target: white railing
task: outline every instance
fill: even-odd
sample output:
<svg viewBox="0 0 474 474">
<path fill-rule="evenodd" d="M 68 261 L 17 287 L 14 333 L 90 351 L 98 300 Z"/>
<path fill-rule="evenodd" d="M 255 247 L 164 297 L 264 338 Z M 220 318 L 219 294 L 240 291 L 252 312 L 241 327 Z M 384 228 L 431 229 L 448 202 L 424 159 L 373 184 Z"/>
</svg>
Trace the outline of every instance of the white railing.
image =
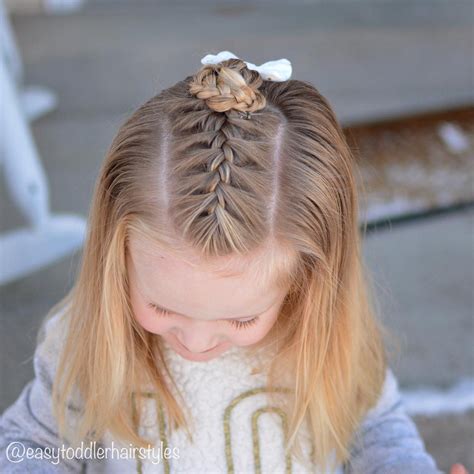
<svg viewBox="0 0 474 474">
<path fill-rule="evenodd" d="M 83 217 L 72 214 L 52 214 L 50 210 L 48 183 L 34 139 L 28 123 L 56 107 L 56 95 L 47 89 L 39 86 L 23 87 L 24 74 L 22 62 L 4 3 L 0 1 L 0 163 L 3 167 L 3 174 L 9 196 L 28 223 L 27 226 L 0 233 L 0 284 L 4 284 L 24 276 L 49 264 L 82 246 L 86 229 L 86 222 Z"/>
</svg>

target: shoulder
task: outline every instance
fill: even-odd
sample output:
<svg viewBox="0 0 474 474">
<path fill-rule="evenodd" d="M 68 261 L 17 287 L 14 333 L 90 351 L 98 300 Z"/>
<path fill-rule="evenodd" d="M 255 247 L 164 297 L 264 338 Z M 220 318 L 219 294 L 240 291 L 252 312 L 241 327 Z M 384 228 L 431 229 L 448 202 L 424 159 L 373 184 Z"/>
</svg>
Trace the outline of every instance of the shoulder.
<svg viewBox="0 0 474 474">
<path fill-rule="evenodd" d="M 47 314 L 41 323 L 38 331 L 37 346 L 52 344 L 58 344 L 65 336 L 67 328 L 68 316 L 68 312 L 66 307 L 62 306 L 56 310 L 52 309 L 48 315 Z"/>
<path fill-rule="evenodd" d="M 370 419 L 376 418 L 398 408 L 402 403 L 402 398 L 400 393 L 398 380 L 391 367 L 387 366 L 385 373 L 385 377 L 379 397 L 375 405 L 370 409 L 366 413 L 365 423 L 370 423 Z"/>
<path fill-rule="evenodd" d="M 376 403 L 366 414 L 361 424 L 360 436 L 356 437 L 352 446 L 349 473 L 386 474 L 402 473 L 407 474 L 417 474 L 422 472 L 428 474 L 440 474 L 434 460 L 426 450 L 422 439 L 415 423 L 407 413 L 399 389 L 398 381 L 392 370 L 388 367 L 385 374 L 385 378 L 380 395 Z"/>
<path fill-rule="evenodd" d="M 40 367 L 47 368 L 51 377 L 54 373 L 59 360 L 59 357 L 63 349 L 67 332 L 68 314 L 64 307 L 47 315 L 43 320 L 38 331 L 37 339 L 37 343 L 34 355 L 34 362 L 35 368 Z"/>
</svg>

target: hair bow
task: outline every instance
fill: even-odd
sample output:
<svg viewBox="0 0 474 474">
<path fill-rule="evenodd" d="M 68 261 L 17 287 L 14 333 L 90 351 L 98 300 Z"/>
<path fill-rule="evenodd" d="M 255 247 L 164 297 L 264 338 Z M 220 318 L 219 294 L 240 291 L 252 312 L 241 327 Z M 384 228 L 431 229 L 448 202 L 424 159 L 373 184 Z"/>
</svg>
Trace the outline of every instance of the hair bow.
<svg viewBox="0 0 474 474">
<path fill-rule="evenodd" d="M 290 61 L 284 58 L 281 59 L 269 61 L 262 64 L 260 66 L 244 61 L 249 69 L 258 71 L 264 80 L 280 82 L 288 80 L 291 76 L 292 72 L 292 67 Z M 228 51 L 221 51 L 216 55 L 208 54 L 201 59 L 201 64 L 217 64 L 225 60 L 233 58 L 240 59 L 234 54 Z"/>
</svg>

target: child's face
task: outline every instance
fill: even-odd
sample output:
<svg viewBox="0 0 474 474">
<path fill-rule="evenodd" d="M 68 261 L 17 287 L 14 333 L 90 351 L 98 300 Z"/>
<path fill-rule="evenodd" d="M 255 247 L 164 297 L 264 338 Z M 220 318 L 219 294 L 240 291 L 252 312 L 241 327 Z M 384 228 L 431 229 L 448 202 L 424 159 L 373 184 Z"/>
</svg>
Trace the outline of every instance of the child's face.
<svg viewBox="0 0 474 474">
<path fill-rule="evenodd" d="M 287 291 L 250 278 L 250 262 L 243 273 L 236 276 L 219 276 L 214 272 L 199 265 L 193 266 L 157 248 L 151 249 L 149 245 L 137 239 L 130 239 L 127 263 L 130 285 L 130 296 L 133 313 L 143 328 L 164 338 L 174 350 L 187 359 L 197 361 L 205 361 L 215 358 L 232 346 L 247 346 L 257 343 L 267 334 L 275 322 Z M 189 256 L 190 261 L 196 262 L 196 257 Z M 169 314 L 164 313 L 162 309 L 170 310 Z"/>
</svg>

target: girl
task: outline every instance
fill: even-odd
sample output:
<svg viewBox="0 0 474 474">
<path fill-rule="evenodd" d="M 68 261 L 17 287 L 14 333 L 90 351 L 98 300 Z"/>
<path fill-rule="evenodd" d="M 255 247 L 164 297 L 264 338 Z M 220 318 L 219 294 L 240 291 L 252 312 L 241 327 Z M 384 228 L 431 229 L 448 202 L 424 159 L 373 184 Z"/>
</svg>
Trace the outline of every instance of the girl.
<svg viewBox="0 0 474 474">
<path fill-rule="evenodd" d="M 323 96 L 309 83 L 289 79 L 287 59 L 256 67 L 227 52 L 204 57 L 202 69 L 147 101 L 121 126 L 109 150 L 95 188 L 81 270 L 74 288 L 47 316 L 34 358 L 36 377 L 1 417 L 1 472 L 106 472 L 182 472 L 191 473 L 252 472 L 385 473 L 422 474 L 440 473 L 403 406 L 394 374 L 389 368 L 382 339 L 385 331 L 373 312 L 361 255 L 354 160 L 332 109 Z M 11 459 L 18 442 L 24 446 L 22 460 Z"/>
</svg>

